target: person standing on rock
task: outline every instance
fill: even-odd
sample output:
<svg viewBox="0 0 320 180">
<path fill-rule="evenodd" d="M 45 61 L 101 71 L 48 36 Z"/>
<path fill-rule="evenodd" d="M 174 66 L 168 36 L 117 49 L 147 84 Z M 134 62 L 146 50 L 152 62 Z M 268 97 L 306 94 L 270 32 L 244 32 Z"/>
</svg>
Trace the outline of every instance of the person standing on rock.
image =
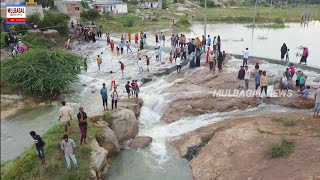
<svg viewBox="0 0 320 180">
<path fill-rule="evenodd" d="M 319 117 L 320 107 L 320 85 L 315 94 L 315 108 L 314 115 L 312 116 L 317 117 Z"/>
<path fill-rule="evenodd" d="M 284 73 L 280 80 L 281 88 L 286 90 L 287 93 L 288 91 L 288 81 L 286 73 Z"/>
<path fill-rule="evenodd" d="M 300 79 L 302 75 L 300 70 L 299 69 L 296 73 L 296 89 L 297 91 L 300 86 Z"/>
<path fill-rule="evenodd" d="M 136 94 L 136 98 L 140 97 L 138 96 L 140 91 L 137 80 L 135 80 L 135 88 Z"/>
<path fill-rule="evenodd" d="M 262 74 L 262 70 L 260 70 L 259 70 L 257 75 L 256 73 L 255 80 L 255 94 L 256 94 L 258 89 L 260 86 L 260 82 Z"/>
<path fill-rule="evenodd" d="M 295 68 L 293 64 L 291 63 L 289 68 L 290 70 L 290 78 L 292 79 L 295 73 Z"/>
<path fill-rule="evenodd" d="M 206 63 L 209 63 L 209 57 L 210 51 L 210 47 L 208 45 L 206 55 Z"/>
<path fill-rule="evenodd" d="M 137 31 L 135 34 L 135 43 L 138 44 L 139 37 Z"/>
<path fill-rule="evenodd" d="M 131 85 L 131 89 L 132 91 L 131 92 L 133 98 L 136 94 L 136 85 L 134 80 L 132 80 Z"/>
<path fill-rule="evenodd" d="M 305 77 L 303 73 L 301 73 L 301 75 L 299 83 L 300 87 L 300 92 L 303 88 L 304 90 L 305 84 Z"/>
<path fill-rule="evenodd" d="M 87 123 L 88 119 L 87 115 L 84 111 L 83 107 L 79 107 L 79 113 L 77 115 L 78 120 L 81 134 L 80 146 L 81 145 L 84 143 L 87 144 L 86 138 L 87 132 Z"/>
<path fill-rule="evenodd" d="M 251 72 L 248 68 L 248 66 L 245 66 L 245 75 L 244 80 L 245 78 L 245 90 L 248 90 L 249 88 L 249 84 L 251 73 Z"/>
<path fill-rule="evenodd" d="M 306 66 L 307 64 L 307 58 L 309 54 L 308 49 L 306 46 L 303 51 L 302 56 L 300 60 L 300 63 L 298 64 L 301 64 L 301 62 L 304 62 Z"/>
<path fill-rule="evenodd" d="M 217 40 L 218 53 L 219 52 L 221 52 L 221 40 L 220 35 L 218 35 Z"/>
<path fill-rule="evenodd" d="M 281 60 L 284 60 L 284 57 L 287 52 L 288 49 L 285 43 L 284 42 L 281 48 Z"/>
<path fill-rule="evenodd" d="M 77 161 L 75 157 L 75 151 L 76 145 L 74 141 L 74 140 L 68 138 L 68 135 L 64 135 L 63 138 L 64 139 L 61 143 L 61 148 L 62 152 L 65 157 L 67 165 L 67 168 L 70 172 L 71 168 L 70 163 L 70 158 L 73 161 L 75 169 L 78 169 L 78 166 Z"/>
<path fill-rule="evenodd" d="M 175 60 L 176 63 L 177 73 L 180 73 L 181 69 L 181 61 L 180 56 L 177 56 Z"/>
<path fill-rule="evenodd" d="M 261 74 L 263 74 L 260 79 L 261 91 L 260 90 L 261 96 L 263 91 L 264 90 L 266 97 L 267 95 L 267 91 L 268 81 L 268 77 L 266 75 L 266 71 L 262 71 L 264 72 Z"/>
<path fill-rule="evenodd" d="M 36 149 L 38 153 L 38 155 L 41 160 L 41 164 L 45 164 L 44 148 L 45 143 L 40 136 L 41 135 L 37 135 L 35 131 L 31 131 L 30 134 L 34 140 L 35 146 L 36 144 Z"/>
<path fill-rule="evenodd" d="M 148 55 L 146 55 L 146 62 L 147 68 L 147 72 L 149 72 L 150 61 L 150 57 L 149 59 Z M 172 62 L 172 61 L 171 60 L 171 62 Z"/>
<path fill-rule="evenodd" d="M 157 48 L 155 48 L 155 51 L 156 61 L 159 61 L 159 52 Z"/>
<path fill-rule="evenodd" d="M 96 59 L 99 70 L 100 72 L 100 67 L 102 63 L 102 57 L 101 59 L 100 55 L 98 55 L 97 59 Z"/>
<path fill-rule="evenodd" d="M 223 60 L 223 56 L 221 51 L 218 51 L 218 68 L 220 72 L 222 69 Z"/>
<path fill-rule="evenodd" d="M 247 47 L 246 50 L 243 51 L 243 66 L 247 65 L 247 63 L 249 56 L 249 52 Z"/>
<path fill-rule="evenodd" d="M 60 122 L 64 123 L 65 131 L 65 133 L 71 134 L 72 130 L 71 128 L 72 112 L 70 107 L 66 106 L 66 102 L 64 101 L 61 102 L 62 106 L 59 111 L 60 114 L 59 119 Z"/>
<path fill-rule="evenodd" d="M 130 85 L 130 81 L 127 81 L 127 84 L 125 86 L 128 97 L 129 99 L 131 94 L 130 92 L 131 86 Z"/>
<path fill-rule="evenodd" d="M 112 54 L 114 51 L 114 41 L 112 39 L 110 43 L 110 47 Z"/>
<path fill-rule="evenodd" d="M 120 45 L 119 43 L 121 55 L 123 54 L 124 44 L 121 40 Z"/>
<path fill-rule="evenodd" d="M 120 67 L 122 75 L 123 78 L 124 72 L 124 63 L 122 62 L 118 62 L 120 63 Z"/>
<path fill-rule="evenodd" d="M 140 57 L 137 63 L 138 63 L 139 70 L 139 74 L 143 74 L 143 62 Z"/>
<path fill-rule="evenodd" d="M 116 90 L 114 90 L 111 95 L 112 103 L 112 110 L 114 110 L 114 108 L 117 110 L 118 94 Z"/>
<path fill-rule="evenodd" d="M 210 35 L 208 35 L 207 42 L 207 46 L 211 47 L 209 46 L 211 46 L 211 39 Z"/>
<path fill-rule="evenodd" d="M 224 66 L 227 62 L 226 58 L 226 54 L 224 50 L 222 54 L 223 56 L 223 64 Z"/>
<path fill-rule="evenodd" d="M 108 110 L 108 102 L 107 104 L 108 97 L 106 85 L 107 84 L 103 83 L 103 86 L 101 90 L 100 91 L 100 92 L 102 99 L 104 110 L 104 111 Z"/>
<path fill-rule="evenodd" d="M 215 72 L 215 66 L 217 59 L 216 61 L 216 56 L 214 52 L 212 51 L 210 56 L 209 57 L 209 63 L 210 67 L 209 65 L 210 69 L 210 72 L 212 70 L 214 74 Z"/>
<path fill-rule="evenodd" d="M 239 87 L 237 88 L 241 89 L 244 88 L 244 82 L 245 84 L 244 80 L 245 81 L 244 79 L 245 75 L 245 71 L 243 67 L 244 66 L 240 66 L 240 69 L 238 73 Z"/>
<path fill-rule="evenodd" d="M 130 49 L 131 54 L 132 53 L 133 53 L 130 46 L 130 42 L 128 40 L 126 43 L 127 51 L 127 55 Z"/>
</svg>

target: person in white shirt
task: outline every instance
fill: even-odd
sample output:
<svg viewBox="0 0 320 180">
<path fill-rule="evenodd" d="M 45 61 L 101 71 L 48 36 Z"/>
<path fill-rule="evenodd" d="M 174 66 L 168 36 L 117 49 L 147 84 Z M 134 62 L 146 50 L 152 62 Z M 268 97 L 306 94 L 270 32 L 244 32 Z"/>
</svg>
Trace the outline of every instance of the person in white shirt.
<svg viewBox="0 0 320 180">
<path fill-rule="evenodd" d="M 117 111 L 117 104 L 118 98 L 118 94 L 116 90 L 115 89 L 113 93 L 112 91 L 111 97 L 112 101 L 112 111 L 114 108 L 114 106 Z"/>
<path fill-rule="evenodd" d="M 249 82 L 251 74 L 251 72 L 248 68 L 248 66 L 245 66 L 245 86 L 247 91 L 249 88 Z"/>
<path fill-rule="evenodd" d="M 67 165 L 67 169 L 70 170 L 71 170 L 70 162 L 70 158 L 73 161 L 74 165 L 75 168 L 78 169 L 77 161 L 75 157 L 75 149 L 76 145 L 74 141 L 74 140 L 68 138 L 68 135 L 65 134 L 63 137 L 64 140 L 61 143 L 61 148 L 62 152 L 65 157 Z"/>
<path fill-rule="evenodd" d="M 243 51 L 243 66 L 247 66 L 247 62 L 249 57 L 249 52 L 247 47 L 245 51 Z"/>
<path fill-rule="evenodd" d="M 177 73 L 180 73 L 181 69 L 181 60 L 180 56 L 177 56 L 175 60 L 177 69 Z"/>
<path fill-rule="evenodd" d="M 288 80 L 285 73 L 284 73 L 282 77 L 281 78 L 281 84 L 282 88 L 286 90 L 288 93 Z"/>
<path fill-rule="evenodd" d="M 69 134 L 70 135 L 72 131 L 70 121 L 71 123 L 72 117 L 72 112 L 70 107 L 66 106 L 66 102 L 64 101 L 61 102 L 62 106 L 59 111 L 60 113 L 59 120 L 57 120 L 63 123 L 64 123 L 65 128 L 65 132 Z"/>
<path fill-rule="evenodd" d="M 315 109 L 313 117 L 314 116 L 315 117 L 319 117 L 320 107 L 320 87 L 319 87 L 316 92 L 315 95 Z"/>
<path fill-rule="evenodd" d="M 141 58 L 139 58 L 138 63 L 139 70 L 139 74 L 142 74 L 143 72 L 143 60 L 142 62 Z"/>
</svg>

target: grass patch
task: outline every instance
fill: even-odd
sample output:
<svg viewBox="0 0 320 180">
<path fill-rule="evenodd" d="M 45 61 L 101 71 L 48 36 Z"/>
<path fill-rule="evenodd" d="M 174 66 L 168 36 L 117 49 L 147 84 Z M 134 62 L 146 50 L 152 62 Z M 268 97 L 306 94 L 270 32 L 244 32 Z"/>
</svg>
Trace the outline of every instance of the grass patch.
<svg viewBox="0 0 320 180">
<path fill-rule="evenodd" d="M 272 119 L 272 122 L 276 122 L 282 124 L 284 126 L 289 127 L 294 126 L 296 125 L 296 121 L 286 118 L 280 117 L 282 118 L 276 118 Z"/>
<path fill-rule="evenodd" d="M 294 143 L 290 142 L 289 142 L 286 140 L 282 140 L 282 141 L 271 144 L 270 149 L 269 147 L 268 153 L 271 157 L 272 158 L 287 157 L 292 153 L 293 153 L 295 147 Z"/>
<path fill-rule="evenodd" d="M 88 178 L 90 174 L 89 169 L 89 165 L 90 153 L 92 150 L 89 145 L 86 145 L 81 147 L 79 146 L 80 138 L 80 130 L 77 121 L 73 119 L 72 123 L 72 127 L 74 131 L 70 138 L 73 139 L 78 147 L 76 149 L 76 158 L 78 162 L 79 166 L 79 171 L 74 171 L 74 170 L 70 172 L 66 171 L 66 164 L 65 159 L 61 152 L 60 148 L 60 144 L 64 133 L 64 127 L 62 124 L 58 124 L 53 127 L 42 136 L 44 141 L 46 142 L 45 149 L 45 153 L 47 164 L 43 166 L 41 166 L 39 158 L 37 156 L 36 151 L 34 145 L 27 150 L 20 156 L 13 160 L 1 165 L 1 179 L 6 180 L 21 179 L 21 180 L 38 179 L 44 180 L 51 179 L 84 180 Z M 88 143 L 95 138 L 95 134 L 101 133 L 101 129 L 93 127 L 89 121 L 87 136 Z"/>
</svg>

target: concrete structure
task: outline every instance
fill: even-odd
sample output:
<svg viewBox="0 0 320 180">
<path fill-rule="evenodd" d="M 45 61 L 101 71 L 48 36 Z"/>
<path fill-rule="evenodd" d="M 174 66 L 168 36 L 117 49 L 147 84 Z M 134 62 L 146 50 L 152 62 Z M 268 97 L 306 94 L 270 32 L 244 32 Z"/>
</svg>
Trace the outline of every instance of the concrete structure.
<svg viewBox="0 0 320 180">
<path fill-rule="evenodd" d="M 27 17 L 29 16 L 27 15 L 37 14 L 42 18 L 44 17 L 44 13 L 43 10 L 42 5 L 37 5 L 37 3 L 34 3 L 34 5 L 27 4 L 26 11 Z"/>
<path fill-rule="evenodd" d="M 60 13 L 62 13 L 67 15 L 71 18 L 79 19 L 80 18 L 80 14 L 84 9 L 81 4 L 79 0 L 74 1 L 70 0 L 68 1 L 62 0 L 64 1 L 59 0 L 55 0 L 57 1 L 54 1 L 54 5 Z"/>
<path fill-rule="evenodd" d="M 128 9 L 127 4 L 122 2 L 123 1 L 118 1 L 100 0 L 95 0 L 97 1 L 93 2 L 93 7 L 98 11 L 104 13 L 120 14 L 124 14 L 128 13 Z"/>
</svg>

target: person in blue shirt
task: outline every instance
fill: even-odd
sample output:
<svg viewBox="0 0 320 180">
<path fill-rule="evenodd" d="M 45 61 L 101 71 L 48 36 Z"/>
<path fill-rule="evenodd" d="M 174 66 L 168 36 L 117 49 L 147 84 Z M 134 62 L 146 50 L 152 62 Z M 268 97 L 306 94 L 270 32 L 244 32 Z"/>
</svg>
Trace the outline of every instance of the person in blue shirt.
<svg viewBox="0 0 320 180">
<path fill-rule="evenodd" d="M 162 52 L 162 49 L 159 45 L 158 49 L 159 53 L 159 59 L 161 63 Z"/>
<path fill-rule="evenodd" d="M 309 89 L 310 91 L 310 86 L 306 86 L 306 89 L 305 89 L 301 92 L 299 96 L 303 98 L 308 98 L 308 97 L 310 93 Z"/>
<path fill-rule="evenodd" d="M 211 38 L 209 34 L 207 40 L 207 44 L 210 48 L 211 44 Z"/>
<path fill-rule="evenodd" d="M 305 77 L 302 73 L 302 76 L 301 76 L 299 84 L 300 84 L 300 92 L 305 86 Z"/>
<path fill-rule="evenodd" d="M 120 45 L 121 56 L 123 53 L 124 45 L 123 41 L 122 43 L 121 41 L 119 47 Z"/>
<path fill-rule="evenodd" d="M 103 83 L 103 86 L 101 90 L 100 89 L 100 93 L 102 98 L 103 103 L 104 111 L 107 110 L 108 110 L 108 105 L 107 104 L 108 100 L 107 102 L 108 98 L 108 94 L 107 90 L 106 85 L 107 84 Z"/>
<path fill-rule="evenodd" d="M 255 89 L 257 92 L 258 87 L 259 89 L 260 83 L 260 79 L 262 74 L 262 70 L 259 70 L 258 74 L 255 76 Z"/>
</svg>

